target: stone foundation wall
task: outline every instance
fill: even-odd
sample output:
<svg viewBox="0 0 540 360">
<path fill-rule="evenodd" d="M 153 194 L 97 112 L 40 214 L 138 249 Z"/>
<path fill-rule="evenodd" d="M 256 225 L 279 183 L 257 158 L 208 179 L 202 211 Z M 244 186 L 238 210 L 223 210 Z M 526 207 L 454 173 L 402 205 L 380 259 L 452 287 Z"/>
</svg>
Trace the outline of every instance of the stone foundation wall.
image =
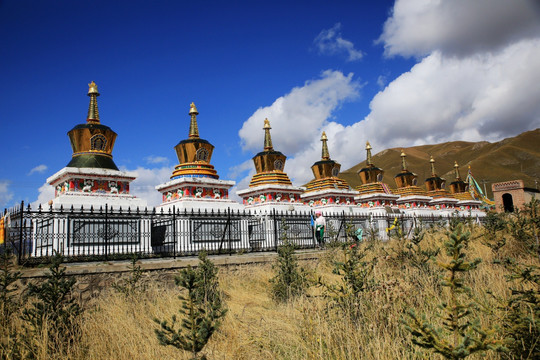
<svg viewBox="0 0 540 360">
<path fill-rule="evenodd" d="M 132 273 L 130 260 L 106 263 L 66 264 L 66 274 L 76 277 L 75 291 L 81 302 L 86 302 L 100 294 L 104 289 L 110 289 L 112 285 L 130 277 Z M 157 283 L 166 288 L 172 288 L 176 286 L 174 280 L 180 270 L 190 265 L 195 268 L 200 261 L 195 257 L 178 259 L 141 260 L 136 263 L 143 271 L 142 283 L 150 284 Z M 225 267 L 231 267 L 260 265 L 276 262 L 277 253 L 256 253 L 258 254 L 238 255 L 230 256 L 224 255 L 208 257 L 216 266 Z M 25 288 L 29 281 L 42 281 L 49 272 L 47 267 L 38 269 L 21 269 L 22 275 L 20 282 L 20 288 Z M 314 251 L 297 252 L 298 259 L 302 261 L 317 259 L 319 254 Z"/>
</svg>

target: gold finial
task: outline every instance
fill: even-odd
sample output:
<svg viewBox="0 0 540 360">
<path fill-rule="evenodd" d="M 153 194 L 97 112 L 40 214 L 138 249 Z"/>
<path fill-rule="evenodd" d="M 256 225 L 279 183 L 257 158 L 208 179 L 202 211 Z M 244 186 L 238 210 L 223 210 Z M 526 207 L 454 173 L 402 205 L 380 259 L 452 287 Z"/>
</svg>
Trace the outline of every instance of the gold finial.
<svg viewBox="0 0 540 360">
<path fill-rule="evenodd" d="M 402 169 L 403 171 L 407 170 L 406 162 L 405 157 L 406 159 L 406 153 L 405 155 L 403 148 L 401 151 L 400 157 L 401 155 L 402 161 Z"/>
<path fill-rule="evenodd" d="M 322 159 L 325 160 L 329 160 L 330 158 L 329 152 L 328 150 L 327 141 L 328 139 L 325 133 L 326 132 L 323 132 L 321 137 L 322 145 Z"/>
<path fill-rule="evenodd" d="M 189 132 L 189 138 L 199 138 L 199 134 L 197 121 L 196 116 L 199 114 L 195 105 L 193 101 L 190 106 L 190 109 L 189 114 L 191 117 L 190 127 Z"/>
<path fill-rule="evenodd" d="M 89 85 L 88 83 L 89 88 L 88 95 L 96 93 L 98 97 L 99 95 L 97 87 L 97 85 L 93 80 Z"/>
<path fill-rule="evenodd" d="M 269 121 L 266 117 L 264 121 L 264 126 L 263 128 L 265 131 L 264 147 L 264 151 L 269 151 L 273 150 L 273 147 L 270 132 L 271 127 Z"/>
<path fill-rule="evenodd" d="M 436 175 L 435 166 L 435 161 L 431 155 L 430 158 L 431 172 L 432 176 L 435 176 Z"/>
<path fill-rule="evenodd" d="M 373 165 L 372 164 L 372 159 L 371 150 L 372 148 L 369 142 L 370 141 L 366 142 L 366 146 L 365 148 L 367 153 L 366 162 L 367 166 Z"/>
<path fill-rule="evenodd" d="M 195 105 L 193 101 L 190 105 L 190 108 L 189 115 L 194 114 L 198 115 L 199 114 Z"/>
<path fill-rule="evenodd" d="M 90 96 L 90 101 L 87 118 L 87 122 L 94 123 L 98 123 L 100 122 L 97 101 L 97 96 L 101 96 L 100 95 L 97 88 L 97 84 L 93 81 L 89 84 L 88 85 L 89 87 L 88 94 L 86 95 Z"/>
</svg>

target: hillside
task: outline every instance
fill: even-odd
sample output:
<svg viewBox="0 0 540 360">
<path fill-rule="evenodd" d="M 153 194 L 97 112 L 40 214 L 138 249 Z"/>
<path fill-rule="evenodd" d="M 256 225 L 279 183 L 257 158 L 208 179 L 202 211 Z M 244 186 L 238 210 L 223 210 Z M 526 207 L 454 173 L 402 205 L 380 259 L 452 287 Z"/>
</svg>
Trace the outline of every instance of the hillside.
<svg viewBox="0 0 540 360">
<path fill-rule="evenodd" d="M 432 145 L 426 145 L 404 148 L 407 158 L 408 169 L 418 175 L 418 183 L 423 186 L 424 180 L 430 176 L 430 155 L 436 160 L 436 172 L 450 183 L 455 178 L 453 172 L 454 161 L 458 161 L 461 177 L 465 180 L 469 164 L 477 182 L 483 187 L 483 179 L 489 196 L 492 197 L 491 188 L 492 183 L 516 179 L 522 179 L 527 187 L 535 188 L 535 180 L 540 180 L 540 129 L 525 132 L 515 137 L 505 139 L 495 143 L 455 141 Z M 379 152 L 373 156 L 373 163 L 385 171 L 383 182 L 389 184 L 391 188 L 395 188 L 394 176 L 401 171 L 401 163 L 400 152 L 402 148 L 392 148 Z M 354 188 L 362 183 L 356 173 L 367 164 L 365 160 L 351 168 L 340 173 L 339 177 L 345 180 Z"/>
</svg>

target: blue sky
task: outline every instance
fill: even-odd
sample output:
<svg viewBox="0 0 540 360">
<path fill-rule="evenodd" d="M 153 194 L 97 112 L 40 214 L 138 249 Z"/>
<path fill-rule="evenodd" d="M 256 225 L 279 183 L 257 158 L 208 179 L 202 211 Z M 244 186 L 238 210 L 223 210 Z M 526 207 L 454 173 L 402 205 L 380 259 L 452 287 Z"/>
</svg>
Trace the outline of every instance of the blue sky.
<svg viewBox="0 0 540 360">
<path fill-rule="evenodd" d="M 512 4 L 504 0 L 452 1 L 273 1 L 46 1 L 4 0 L 0 2 L 1 142 L 3 157 L 0 168 L 0 209 L 21 202 L 46 202 L 54 193 L 45 180 L 70 162 L 71 152 L 67 131 L 85 121 L 88 107 L 87 84 L 95 80 L 101 94 L 98 100 L 101 122 L 118 133 L 113 155 L 117 166 L 140 174 L 131 191 L 153 205 L 160 201 L 154 186 L 167 180 L 177 162 L 173 147 L 188 135 L 190 102 L 197 104 L 200 136 L 216 146 L 212 160 L 221 179 L 236 180 L 239 189 L 245 188 L 254 169 L 250 158 L 263 148 L 263 118 L 271 120 L 274 147 L 289 157 L 285 169 L 297 186 L 311 179 L 310 165 L 320 158 L 320 132 L 327 131 L 331 156 L 346 169 L 365 159 L 364 144 L 369 139 L 376 153 L 388 147 L 399 147 L 453 140 L 492 141 L 540 127 L 540 68 L 540 9 L 535 1 L 518 0 Z"/>
</svg>

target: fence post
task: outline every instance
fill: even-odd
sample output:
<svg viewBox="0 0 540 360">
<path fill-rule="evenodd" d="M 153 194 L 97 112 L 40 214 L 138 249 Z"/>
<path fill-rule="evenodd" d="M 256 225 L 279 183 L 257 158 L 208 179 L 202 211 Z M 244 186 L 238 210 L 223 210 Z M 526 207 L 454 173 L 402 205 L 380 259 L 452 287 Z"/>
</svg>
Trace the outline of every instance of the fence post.
<svg viewBox="0 0 540 360">
<path fill-rule="evenodd" d="M 108 205 L 106 202 L 105 207 L 105 230 L 104 228 L 105 234 L 105 259 L 108 260 L 109 246 L 108 235 L 109 237 L 108 230 Z"/>
<path fill-rule="evenodd" d="M 229 253 L 230 257 L 232 255 L 231 242 L 231 223 L 230 206 L 227 211 L 228 211 L 228 219 L 227 223 L 228 229 L 228 241 Z"/>
<path fill-rule="evenodd" d="M 275 249 L 277 252 L 278 244 L 278 234 L 277 223 L 276 214 L 276 210 L 274 207 L 273 211 L 274 229 L 274 243 Z"/>
<path fill-rule="evenodd" d="M 17 256 L 18 260 L 18 264 L 21 264 L 22 256 L 21 251 L 22 253 L 23 241 L 23 237 L 24 217 L 24 201 L 21 201 L 20 223 L 19 232 L 19 247 Z"/>
<path fill-rule="evenodd" d="M 172 221 L 173 223 L 173 258 L 176 259 L 176 247 L 178 240 L 177 241 L 176 230 L 176 212 L 175 205 L 173 205 L 172 213 L 173 213 Z"/>
</svg>

